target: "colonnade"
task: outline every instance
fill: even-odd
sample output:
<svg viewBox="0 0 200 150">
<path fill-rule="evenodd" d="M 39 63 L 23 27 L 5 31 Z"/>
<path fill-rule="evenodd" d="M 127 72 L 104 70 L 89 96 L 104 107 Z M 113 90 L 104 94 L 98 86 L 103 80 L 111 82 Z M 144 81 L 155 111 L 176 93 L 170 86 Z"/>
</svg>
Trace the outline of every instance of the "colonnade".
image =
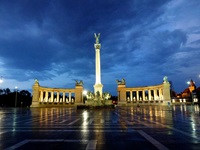
<svg viewBox="0 0 200 150">
<path fill-rule="evenodd" d="M 138 101 L 153 100 L 163 100 L 163 92 L 162 88 L 152 89 L 136 89 L 132 88 L 127 90 L 126 91 L 126 100 L 129 101 Z"/>
<path fill-rule="evenodd" d="M 77 104 L 82 104 L 83 102 L 83 89 L 82 82 L 78 83 L 76 83 L 75 88 L 52 88 L 44 87 L 40 86 L 38 81 L 36 80 L 34 85 L 33 86 L 33 94 L 32 103 L 31 107 L 41 107 L 44 105 L 48 105 L 48 104 L 52 106 L 55 105 L 62 104 L 68 104 L 72 103 Z"/>
<path fill-rule="evenodd" d="M 163 83 L 158 85 L 151 86 L 133 87 L 126 87 L 126 83 L 124 79 L 121 81 L 117 80 L 118 86 L 117 90 L 118 92 L 118 103 L 121 104 L 125 104 L 128 102 L 138 102 L 136 101 L 143 102 L 149 102 L 147 101 L 154 102 L 161 102 L 164 104 L 168 104 L 171 102 L 170 89 L 170 84 L 167 79 L 167 77 L 164 77 L 163 79 Z"/>
<path fill-rule="evenodd" d="M 39 93 L 40 93 L 39 100 L 40 102 L 44 102 L 57 103 L 74 103 L 75 101 L 74 95 L 72 98 L 72 94 L 75 94 L 71 92 L 63 92 L 55 91 L 57 92 L 51 91 L 46 91 L 40 90 Z"/>
</svg>

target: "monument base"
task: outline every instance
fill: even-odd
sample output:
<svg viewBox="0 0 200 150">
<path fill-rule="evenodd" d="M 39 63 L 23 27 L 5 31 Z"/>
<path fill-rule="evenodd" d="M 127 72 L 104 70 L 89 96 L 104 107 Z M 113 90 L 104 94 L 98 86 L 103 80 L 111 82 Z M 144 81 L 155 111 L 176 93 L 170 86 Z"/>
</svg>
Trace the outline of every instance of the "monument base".
<svg viewBox="0 0 200 150">
<path fill-rule="evenodd" d="M 99 94 L 100 98 L 102 98 L 102 93 L 103 85 L 101 84 L 95 84 L 94 87 L 94 91 L 95 97 L 96 97 L 99 91 L 100 96 Z"/>
<path fill-rule="evenodd" d="M 39 102 L 37 101 L 32 101 L 32 103 L 30 107 L 40 107 L 39 104 Z"/>
</svg>

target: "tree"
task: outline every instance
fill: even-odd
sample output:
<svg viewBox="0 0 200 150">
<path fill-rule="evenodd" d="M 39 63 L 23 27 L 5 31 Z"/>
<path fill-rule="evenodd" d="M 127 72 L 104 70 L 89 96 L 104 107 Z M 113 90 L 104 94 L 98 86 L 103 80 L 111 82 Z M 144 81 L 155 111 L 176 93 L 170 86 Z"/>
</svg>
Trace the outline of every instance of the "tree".
<svg viewBox="0 0 200 150">
<path fill-rule="evenodd" d="M 31 105 L 32 99 L 31 93 L 29 91 L 23 90 L 18 92 L 16 91 L 11 92 L 9 88 L 5 88 L 7 89 L 0 89 L 0 106 L 5 107 L 5 106 L 8 107 L 14 107 L 15 105 L 15 101 L 17 97 L 17 107 L 21 106 L 26 107 Z"/>
<path fill-rule="evenodd" d="M 20 91 L 18 95 L 19 95 L 18 98 L 19 96 L 18 105 L 20 104 L 22 108 L 22 106 L 28 107 L 27 106 L 29 107 L 31 104 L 32 99 L 31 94 L 30 92 L 26 90 L 21 90 L 23 91 Z"/>
<path fill-rule="evenodd" d="M 3 90 L 1 88 L 0 90 L 0 95 L 4 94 L 3 93 Z"/>
<path fill-rule="evenodd" d="M 9 88 L 6 88 L 4 91 L 7 96 L 10 92 L 11 92 Z"/>
</svg>

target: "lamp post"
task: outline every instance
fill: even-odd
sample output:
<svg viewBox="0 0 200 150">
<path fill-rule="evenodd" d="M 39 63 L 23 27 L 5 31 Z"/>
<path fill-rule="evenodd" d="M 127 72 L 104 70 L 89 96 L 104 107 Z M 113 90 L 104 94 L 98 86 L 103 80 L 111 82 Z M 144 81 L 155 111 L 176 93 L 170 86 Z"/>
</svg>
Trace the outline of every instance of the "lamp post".
<svg viewBox="0 0 200 150">
<path fill-rule="evenodd" d="M 15 108 L 17 105 L 17 91 L 18 87 L 16 85 L 15 89 L 16 89 L 15 102 Z"/>
</svg>

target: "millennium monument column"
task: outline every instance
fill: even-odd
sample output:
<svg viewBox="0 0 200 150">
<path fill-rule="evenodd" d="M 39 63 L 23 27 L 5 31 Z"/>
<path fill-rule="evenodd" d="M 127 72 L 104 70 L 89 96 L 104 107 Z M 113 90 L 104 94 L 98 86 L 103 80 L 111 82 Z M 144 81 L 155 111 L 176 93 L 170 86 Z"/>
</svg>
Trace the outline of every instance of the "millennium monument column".
<svg viewBox="0 0 200 150">
<path fill-rule="evenodd" d="M 103 85 L 101 83 L 101 72 L 100 57 L 100 52 L 101 44 L 99 43 L 100 33 L 98 33 L 98 36 L 95 32 L 94 35 L 94 36 L 96 40 L 96 43 L 94 44 L 95 52 L 95 59 L 96 75 L 96 81 L 94 87 L 94 93 L 96 97 L 98 94 L 98 92 L 101 99 L 102 97 L 102 91 Z"/>
</svg>

